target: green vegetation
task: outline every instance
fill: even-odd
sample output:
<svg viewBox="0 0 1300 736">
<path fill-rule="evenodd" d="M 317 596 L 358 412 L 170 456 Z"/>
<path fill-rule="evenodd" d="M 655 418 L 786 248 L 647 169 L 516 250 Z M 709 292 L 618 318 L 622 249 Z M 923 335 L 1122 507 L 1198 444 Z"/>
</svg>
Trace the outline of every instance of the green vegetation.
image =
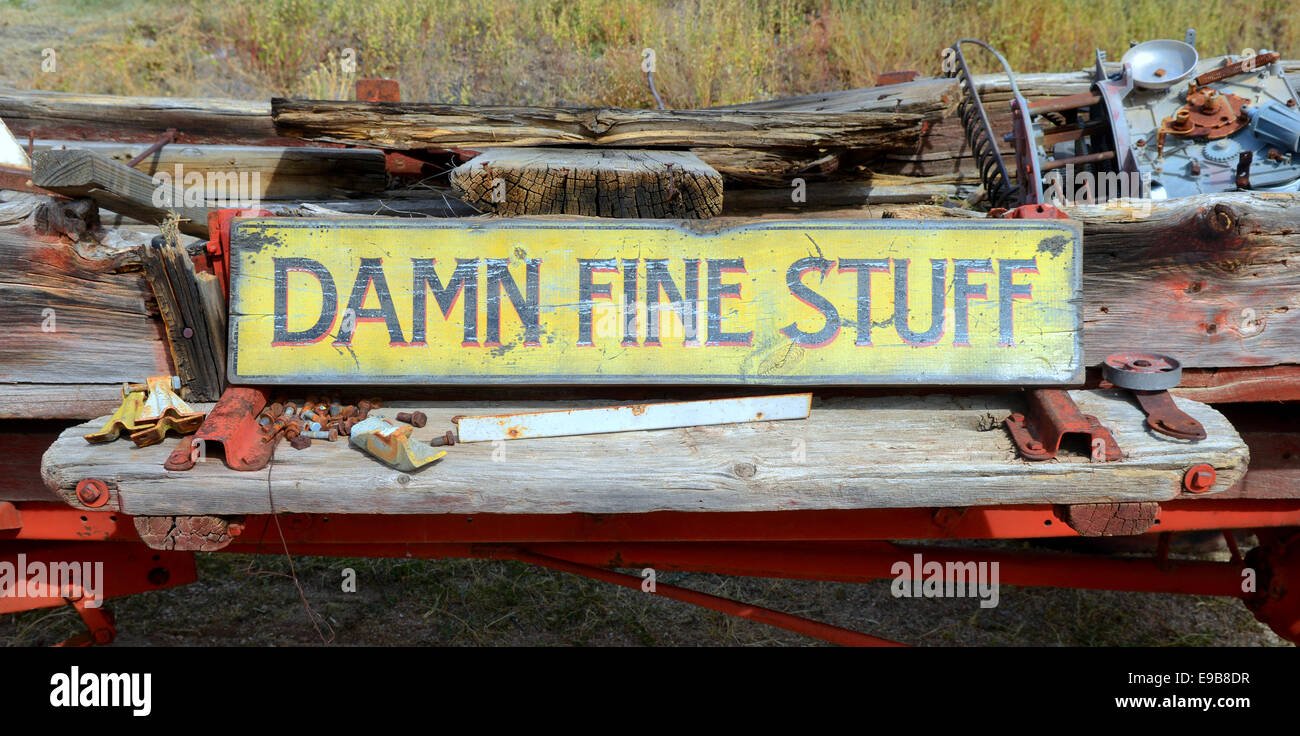
<svg viewBox="0 0 1300 736">
<path fill-rule="evenodd" d="M 1019 72 L 1058 71 L 1088 66 L 1097 45 L 1118 56 L 1131 41 L 1160 37 L 1182 38 L 1186 26 L 1198 29 L 1198 47 L 1207 55 L 1246 48 L 1274 48 L 1287 57 L 1300 56 L 1300 16 L 1291 0 L 1230 3 L 1226 0 L 858 0 L 459 0 L 229 0 L 223 3 L 146 0 L 7 0 L 0 4 L 0 81 L 20 87 L 143 95 L 266 97 L 273 95 L 345 97 L 357 75 L 399 78 L 406 99 L 467 103 L 652 105 L 641 68 L 643 48 L 656 51 L 656 82 L 668 106 L 688 108 L 870 85 L 878 74 L 905 68 L 937 74 L 940 49 L 960 37 L 983 38 L 1000 48 Z M 54 72 L 41 71 L 42 49 L 55 48 L 59 64 Z"/>
</svg>

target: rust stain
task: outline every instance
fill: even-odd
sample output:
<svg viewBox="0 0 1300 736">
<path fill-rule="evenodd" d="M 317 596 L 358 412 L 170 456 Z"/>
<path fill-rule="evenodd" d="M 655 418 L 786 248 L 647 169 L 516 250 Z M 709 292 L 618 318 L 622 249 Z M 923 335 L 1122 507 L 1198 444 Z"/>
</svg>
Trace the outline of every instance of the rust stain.
<svg viewBox="0 0 1300 736">
<path fill-rule="evenodd" d="M 646 410 L 646 405 L 642 404 L 638 404 L 630 407 L 632 412 L 635 416 L 640 416 L 644 414 Z"/>
</svg>

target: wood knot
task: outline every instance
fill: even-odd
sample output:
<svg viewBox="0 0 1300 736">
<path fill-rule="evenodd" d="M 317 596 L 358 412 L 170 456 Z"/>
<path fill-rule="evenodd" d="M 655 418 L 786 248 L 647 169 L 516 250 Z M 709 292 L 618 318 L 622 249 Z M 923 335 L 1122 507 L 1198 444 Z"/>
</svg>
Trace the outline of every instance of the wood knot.
<svg viewBox="0 0 1300 736">
<path fill-rule="evenodd" d="M 746 462 L 737 464 L 733 467 L 733 471 L 738 477 L 745 478 L 750 478 L 754 476 L 757 470 L 755 465 Z"/>
</svg>

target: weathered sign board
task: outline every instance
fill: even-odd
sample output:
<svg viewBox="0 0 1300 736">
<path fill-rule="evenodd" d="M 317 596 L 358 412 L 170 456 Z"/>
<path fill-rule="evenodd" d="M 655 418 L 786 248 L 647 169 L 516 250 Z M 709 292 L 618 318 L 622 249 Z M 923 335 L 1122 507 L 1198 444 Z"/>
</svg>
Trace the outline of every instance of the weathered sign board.
<svg viewBox="0 0 1300 736">
<path fill-rule="evenodd" d="M 542 219 L 377 221 L 373 220 L 254 219 L 235 221 L 231 239 L 230 381 L 243 384 L 337 383 L 522 384 L 651 383 L 855 385 L 938 384 L 1059 384 L 1077 381 L 1081 373 L 1080 234 L 1076 224 L 1062 221 L 920 221 L 884 220 L 771 221 L 708 231 L 660 221 Z"/>
</svg>

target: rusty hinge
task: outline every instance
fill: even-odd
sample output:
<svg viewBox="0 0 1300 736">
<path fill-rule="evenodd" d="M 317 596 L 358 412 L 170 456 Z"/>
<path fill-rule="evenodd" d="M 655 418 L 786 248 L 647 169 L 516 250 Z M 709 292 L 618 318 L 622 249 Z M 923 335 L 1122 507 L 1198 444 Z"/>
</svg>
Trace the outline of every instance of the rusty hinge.
<svg viewBox="0 0 1300 736">
<path fill-rule="evenodd" d="M 1105 428 L 1095 416 L 1083 414 L 1065 389 L 1034 389 L 1026 392 L 1029 406 L 1025 414 L 1013 413 L 1004 422 L 1021 456 L 1026 460 L 1041 461 L 1056 458 L 1063 436 L 1070 434 L 1080 434 L 1088 436 L 1091 460 L 1095 462 L 1108 462 L 1121 460 L 1122 455 L 1119 445 L 1109 430 Z"/>
</svg>

